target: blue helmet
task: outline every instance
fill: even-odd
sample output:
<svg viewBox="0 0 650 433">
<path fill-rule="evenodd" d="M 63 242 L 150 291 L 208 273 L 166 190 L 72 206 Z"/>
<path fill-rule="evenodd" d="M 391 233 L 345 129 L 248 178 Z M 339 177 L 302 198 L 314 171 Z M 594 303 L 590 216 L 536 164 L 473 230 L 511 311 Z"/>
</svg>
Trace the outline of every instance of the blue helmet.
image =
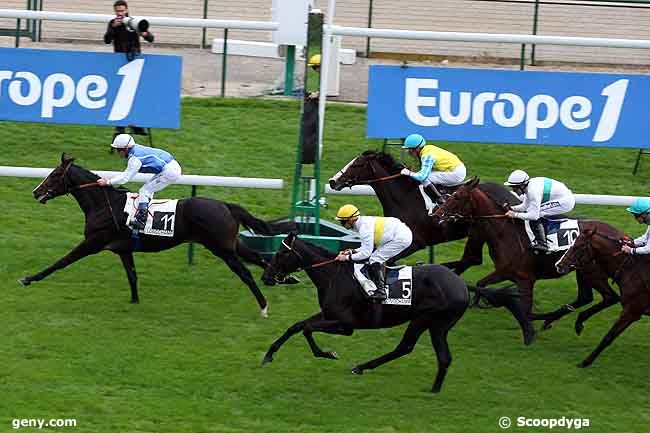
<svg viewBox="0 0 650 433">
<path fill-rule="evenodd" d="M 426 142 L 423 136 L 419 134 L 409 134 L 404 141 L 402 148 L 407 149 L 413 149 L 417 148 L 426 144 Z"/>
<path fill-rule="evenodd" d="M 650 199 L 646 198 L 637 198 L 631 207 L 627 208 L 627 211 L 633 214 L 638 215 L 644 214 L 650 212 Z"/>
</svg>

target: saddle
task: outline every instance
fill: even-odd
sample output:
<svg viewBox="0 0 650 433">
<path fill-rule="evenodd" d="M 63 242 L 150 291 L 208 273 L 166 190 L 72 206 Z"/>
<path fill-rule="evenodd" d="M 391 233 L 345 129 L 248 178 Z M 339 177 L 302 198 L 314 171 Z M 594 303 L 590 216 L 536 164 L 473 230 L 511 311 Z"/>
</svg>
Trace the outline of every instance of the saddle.
<svg viewBox="0 0 650 433">
<path fill-rule="evenodd" d="M 388 298 L 381 303 L 385 305 L 400 305 L 411 306 L 413 296 L 412 279 L 412 267 L 408 266 L 396 266 L 392 267 L 386 267 L 385 281 Z M 369 293 L 373 292 L 376 288 L 375 284 L 361 271 L 365 265 L 361 263 L 354 263 L 354 275 L 358 282 L 365 296 L 369 299 Z"/>
</svg>

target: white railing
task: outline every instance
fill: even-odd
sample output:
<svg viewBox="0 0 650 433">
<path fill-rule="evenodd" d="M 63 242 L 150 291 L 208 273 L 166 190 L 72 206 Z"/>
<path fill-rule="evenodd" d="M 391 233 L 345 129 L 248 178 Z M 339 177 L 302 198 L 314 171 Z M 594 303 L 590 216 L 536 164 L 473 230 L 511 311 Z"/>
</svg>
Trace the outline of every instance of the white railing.
<svg viewBox="0 0 650 433">
<path fill-rule="evenodd" d="M 213 176 L 193 175 L 183 175 L 174 184 L 180 184 L 196 186 L 209 186 L 264 189 L 281 189 L 283 186 L 283 179 L 251 178 Z M 47 168 L 17 167 L 7 166 L 0 166 L 0 176 L 36 178 L 44 178 L 49 175 L 53 168 Z M 139 173 L 131 180 L 134 182 L 145 182 L 150 179 L 153 175 Z M 111 177 L 121 173 L 114 171 L 92 171 L 96 174 L 102 177 Z"/>
<path fill-rule="evenodd" d="M 232 20 L 201 19 L 187 18 L 159 17 L 139 16 L 133 18 L 135 23 L 142 19 L 146 19 L 150 25 L 177 27 L 214 28 L 252 30 L 268 30 L 273 31 L 278 29 L 278 22 Z M 115 15 L 59 12 L 18 10 L 8 9 L 0 9 L 0 18 L 29 19 L 79 22 L 102 23 L 107 24 Z"/>
<path fill-rule="evenodd" d="M 631 206 L 637 196 L 594 195 L 586 194 L 575 194 L 576 204 L 591 205 Z M 325 194 L 358 195 L 375 195 L 374 190 L 369 186 L 364 185 L 354 186 L 350 189 L 346 188 L 340 191 L 334 191 L 328 184 L 325 189 Z"/>
</svg>

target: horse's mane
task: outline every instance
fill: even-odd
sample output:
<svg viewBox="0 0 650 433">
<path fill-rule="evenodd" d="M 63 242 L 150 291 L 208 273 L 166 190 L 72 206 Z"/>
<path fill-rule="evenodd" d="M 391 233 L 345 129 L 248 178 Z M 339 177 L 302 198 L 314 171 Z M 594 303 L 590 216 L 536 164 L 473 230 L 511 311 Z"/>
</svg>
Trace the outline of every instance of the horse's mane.
<svg viewBox="0 0 650 433">
<path fill-rule="evenodd" d="M 489 182 L 479 184 L 478 188 L 482 191 L 494 202 L 500 207 L 501 207 L 506 203 L 510 205 L 516 205 L 522 203 L 515 195 L 510 192 L 503 186 L 497 183 Z"/>
<path fill-rule="evenodd" d="M 388 153 L 372 150 L 368 150 L 362 153 L 363 156 L 375 156 L 378 161 L 382 164 L 382 166 L 386 167 L 388 171 L 392 173 L 396 173 L 400 171 L 404 166 L 402 163 L 395 161 L 394 157 Z"/>
<path fill-rule="evenodd" d="M 330 258 L 334 257 L 337 253 L 329 250 L 325 248 L 308 241 L 305 240 L 298 237 L 301 241 L 307 245 L 318 254 L 326 258 Z"/>
<path fill-rule="evenodd" d="M 80 177 L 80 180 L 85 183 L 90 183 L 95 181 L 101 177 L 91 171 L 73 163 L 70 167 L 75 169 Z M 121 185 L 116 187 L 112 185 L 108 187 L 120 192 L 127 193 L 131 191 Z"/>
</svg>

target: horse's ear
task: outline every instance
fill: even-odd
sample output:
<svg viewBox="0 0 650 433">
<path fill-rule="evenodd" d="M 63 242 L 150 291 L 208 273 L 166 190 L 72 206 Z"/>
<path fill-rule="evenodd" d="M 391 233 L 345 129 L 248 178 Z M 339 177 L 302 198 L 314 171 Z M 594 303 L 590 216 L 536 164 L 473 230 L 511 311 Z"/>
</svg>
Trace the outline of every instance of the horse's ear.
<svg viewBox="0 0 650 433">
<path fill-rule="evenodd" d="M 62 165 L 67 163 L 70 162 L 74 161 L 74 159 L 72 156 L 68 155 L 64 152 L 63 152 L 61 156 L 61 163 Z"/>
<path fill-rule="evenodd" d="M 468 186 L 471 190 L 472 189 L 476 187 L 477 187 L 480 182 L 480 178 L 476 176 L 469 182 Z"/>
</svg>

